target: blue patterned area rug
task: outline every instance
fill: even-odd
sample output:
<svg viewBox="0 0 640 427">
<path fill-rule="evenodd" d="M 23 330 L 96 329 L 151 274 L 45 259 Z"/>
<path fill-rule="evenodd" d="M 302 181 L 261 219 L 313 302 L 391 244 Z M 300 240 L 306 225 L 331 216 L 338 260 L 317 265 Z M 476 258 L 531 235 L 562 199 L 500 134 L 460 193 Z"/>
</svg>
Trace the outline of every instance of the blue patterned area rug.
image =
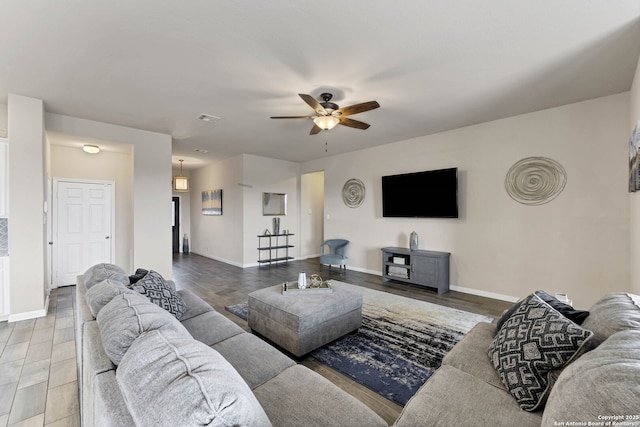
<svg viewBox="0 0 640 427">
<path fill-rule="evenodd" d="M 340 284 L 363 294 L 363 319 L 362 326 L 357 333 L 347 335 L 312 352 L 311 356 L 318 361 L 340 372 L 403 407 L 440 365 L 443 357 L 476 323 L 484 321 L 492 322 L 493 318 L 353 285 Z M 224 308 L 246 320 L 247 316 L 246 303 Z"/>
</svg>

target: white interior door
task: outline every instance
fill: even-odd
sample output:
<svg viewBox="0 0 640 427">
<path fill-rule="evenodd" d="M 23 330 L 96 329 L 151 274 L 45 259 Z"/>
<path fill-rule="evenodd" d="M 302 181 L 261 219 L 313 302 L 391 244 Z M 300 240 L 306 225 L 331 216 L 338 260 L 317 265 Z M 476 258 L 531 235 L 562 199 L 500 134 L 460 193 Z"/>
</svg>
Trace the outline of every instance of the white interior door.
<svg viewBox="0 0 640 427">
<path fill-rule="evenodd" d="M 85 272 L 87 268 L 98 263 L 111 263 L 113 254 L 113 213 L 114 199 L 113 182 L 97 182 L 57 180 L 54 184 L 55 190 L 53 256 L 54 270 L 52 286 L 57 287 L 75 284 L 77 276 Z"/>
</svg>

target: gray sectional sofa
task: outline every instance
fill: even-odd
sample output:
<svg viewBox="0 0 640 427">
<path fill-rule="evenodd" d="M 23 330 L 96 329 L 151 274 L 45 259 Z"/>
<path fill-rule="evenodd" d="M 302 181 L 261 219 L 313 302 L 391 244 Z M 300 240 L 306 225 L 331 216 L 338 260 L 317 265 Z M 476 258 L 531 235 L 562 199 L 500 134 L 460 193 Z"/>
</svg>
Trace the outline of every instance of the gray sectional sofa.
<svg viewBox="0 0 640 427">
<path fill-rule="evenodd" d="M 155 289 L 145 297 L 128 287 L 129 277 L 117 266 L 101 264 L 89 269 L 77 282 L 77 337 L 82 426 L 172 425 L 337 426 L 386 426 L 386 422 L 365 405 L 318 374 L 298 364 L 270 345 L 244 330 L 189 291 L 177 290 L 170 281 L 166 284 L 171 290 Z M 441 426 L 526 426 L 586 425 L 590 423 L 629 422 L 621 425 L 640 425 L 640 297 L 624 293 L 606 294 L 590 309 L 591 313 L 580 328 L 533 297 L 526 298 L 501 320 L 502 325 L 479 323 L 445 356 L 442 365 L 405 406 L 393 427 Z M 543 322 L 555 332 L 571 335 L 576 351 L 551 356 L 552 364 L 541 377 L 552 379 L 533 393 L 537 400 L 533 408 L 509 371 L 511 362 L 501 365 L 501 360 L 513 360 L 513 329 L 522 328 L 521 319 L 533 319 L 534 330 L 541 312 L 550 317 Z M 529 363 L 537 356 L 525 347 L 522 363 Z M 177 302 L 170 298 L 177 293 L 180 297 Z"/>
<path fill-rule="evenodd" d="M 588 338 L 578 344 L 579 349 L 565 367 L 552 372 L 550 385 L 541 396 L 541 405 L 533 411 L 523 410 L 513 395 L 524 396 L 521 386 L 508 389 L 488 355 L 489 350 L 498 336 L 495 324 L 479 323 L 444 357 L 442 365 L 409 401 L 394 426 L 399 427 L 432 426 L 556 426 L 617 425 L 640 426 L 640 296 L 626 293 L 611 293 L 604 296 L 590 308 L 590 314 L 580 327 L 588 332 Z M 512 346 L 507 357 L 508 363 L 516 363 L 518 349 Z M 524 326 L 520 323 L 517 334 L 525 335 Z M 506 375 L 507 384 L 511 377 Z"/>
<path fill-rule="evenodd" d="M 387 426 L 386 422 L 368 407 L 320 375 L 294 361 L 261 339 L 247 332 L 188 290 L 177 290 L 186 309 L 178 319 L 143 296 L 126 287 L 130 278 L 117 266 L 101 264 L 90 268 L 77 282 L 77 341 L 82 425 L 86 427 L 97 426 L 179 426 L 202 425 L 229 426 L 233 425 L 264 426 Z"/>
</svg>

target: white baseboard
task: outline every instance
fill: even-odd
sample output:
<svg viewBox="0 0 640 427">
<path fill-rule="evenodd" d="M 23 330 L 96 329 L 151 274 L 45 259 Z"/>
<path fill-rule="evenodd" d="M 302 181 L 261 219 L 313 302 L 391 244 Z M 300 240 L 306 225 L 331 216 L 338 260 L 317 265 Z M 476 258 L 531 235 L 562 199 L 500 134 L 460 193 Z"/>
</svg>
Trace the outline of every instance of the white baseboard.
<svg viewBox="0 0 640 427">
<path fill-rule="evenodd" d="M 459 286 L 451 285 L 450 290 L 484 297 L 494 299 L 510 302 L 516 303 L 519 298 L 507 295 L 490 292 L 469 288 Z"/>
<path fill-rule="evenodd" d="M 192 251 L 189 252 L 191 253 L 211 259 L 225 263 L 231 265 L 242 268 L 244 268 L 244 265 L 240 263 L 226 259 L 218 257 L 208 255 Z"/>
<path fill-rule="evenodd" d="M 450 290 L 463 293 L 494 299 L 515 303 L 520 299 L 517 297 L 501 294 L 479 290 L 455 285 L 450 285 Z M 352 267 L 351 270 L 382 276 L 382 273 L 379 271 L 370 270 Z"/>
<path fill-rule="evenodd" d="M 47 315 L 48 311 L 49 301 L 49 296 L 47 295 L 44 308 L 43 309 L 26 312 L 15 314 L 10 314 L 7 320 L 9 323 L 26 320 L 43 317 Z"/>
</svg>

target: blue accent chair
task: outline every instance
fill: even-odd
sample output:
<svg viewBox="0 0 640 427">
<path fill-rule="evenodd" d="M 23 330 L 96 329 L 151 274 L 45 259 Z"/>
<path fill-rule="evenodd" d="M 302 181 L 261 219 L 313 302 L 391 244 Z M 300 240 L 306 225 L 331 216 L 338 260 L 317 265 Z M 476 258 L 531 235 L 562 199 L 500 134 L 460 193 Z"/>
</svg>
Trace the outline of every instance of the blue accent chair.
<svg viewBox="0 0 640 427">
<path fill-rule="evenodd" d="M 345 254 L 347 245 L 349 244 L 349 241 L 344 239 L 329 239 L 322 243 L 320 247 L 320 259 L 319 257 L 320 264 L 329 265 L 329 269 L 333 265 L 338 265 L 341 269 L 343 265 L 346 271 L 347 257 Z M 329 253 L 325 253 L 327 248 L 329 249 Z"/>
</svg>

